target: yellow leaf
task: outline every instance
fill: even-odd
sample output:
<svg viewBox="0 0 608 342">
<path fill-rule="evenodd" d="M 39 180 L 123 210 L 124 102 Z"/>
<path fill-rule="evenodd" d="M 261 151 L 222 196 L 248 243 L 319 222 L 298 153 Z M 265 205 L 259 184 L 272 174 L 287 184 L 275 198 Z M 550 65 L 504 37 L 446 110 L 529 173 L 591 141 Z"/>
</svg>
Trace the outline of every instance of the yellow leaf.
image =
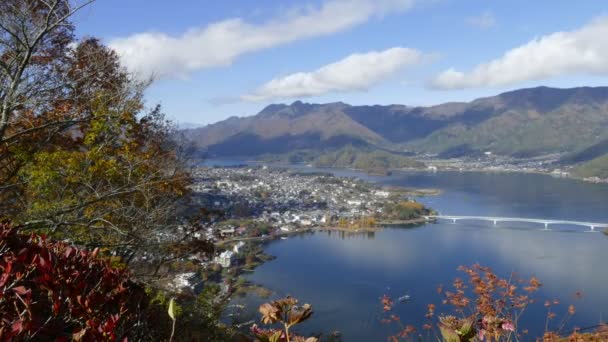
<svg viewBox="0 0 608 342">
<path fill-rule="evenodd" d="M 171 299 L 169 304 L 168 313 L 172 320 L 175 320 L 175 306 L 174 299 Z"/>
</svg>

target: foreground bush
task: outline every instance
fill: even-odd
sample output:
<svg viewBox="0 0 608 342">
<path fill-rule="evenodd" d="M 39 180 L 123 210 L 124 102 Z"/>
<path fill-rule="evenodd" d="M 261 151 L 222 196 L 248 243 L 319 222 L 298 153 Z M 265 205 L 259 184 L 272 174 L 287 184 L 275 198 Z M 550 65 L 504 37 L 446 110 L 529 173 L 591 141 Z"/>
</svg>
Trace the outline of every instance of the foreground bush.
<svg viewBox="0 0 608 342">
<path fill-rule="evenodd" d="M 97 257 L 97 250 L 90 252 L 76 248 L 65 243 L 48 241 L 44 236 L 34 234 L 28 235 L 20 234 L 18 227 L 12 227 L 7 223 L 0 223 L 0 340 L 54 339 L 63 340 L 114 340 L 125 335 L 126 325 L 130 317 L 136 311 L 133 307 L 143 294 L 142 289 L 129 280 L 129 274 L 127 270 L 110 267 L 109 263 Z"/>
<path fill-rule="evenodd" d="M 386 295 L 380 300 L 387 317 L 382 322 L 397 324 L 400 328 L 398 333 L 389 337 L 389 341 L 438 341 L 453 342 L 486 341 L 509 341 L 536 340 L 528 335 L 528 330 L 520 326 L 519 319 L 527 308 L 536 302 L 531 296 L 543 285 L 535 277 L 525 280 L 512 275 L 507 279 L 499 278 L 490 268 L 477 265 L 470 267 L 460 267 L 459 270 L 465 273 L 468 278 L 468 283 L 458 278 L 454 281 L 451 289 L 438 288 L 438 293 L 443 296 L 442 304 L 448 306 L 447 313 L 436 314 L 437 307 L 433 304 L 429 304 L 426 316 L 428 320 L 420 332 L 413 325 L 402 325 L 400 317 L 391 313 L 395 301 Z M 608 327 L 600 324 L 595 331 L 584 333 L 575 328 L 572 332 L 564 333 L 566 325 L 576 311 L 574 305 L 569 305 L 559 324 L 552 329 L 549 324 L 558 316 L 553 306 L 558 305 L 558 301 L 545 301 L 544 306 L 548 309 L 544 335 L 535 339 L 542 342 L 588 341 L 608 341 Z"/>
<path fill-rule="evenodd" d="M 296 325 L 305 321 L 310 318 L 313 312 L 312 308 L 308 303 L 301 306 L 297 306 L 298 300 L 290 296 L 285 298 L 262 304 L 259 308 L 262 318 L 262 323 L 279 326 L 278 328 L 262 329 L 255 324 L 251 327 L 251 331 L 254 335 L 257 342 L 316 342 L 319 340 L 315 337 L 304 337 L 295 335 L 290 329 Z"/>
</svg>

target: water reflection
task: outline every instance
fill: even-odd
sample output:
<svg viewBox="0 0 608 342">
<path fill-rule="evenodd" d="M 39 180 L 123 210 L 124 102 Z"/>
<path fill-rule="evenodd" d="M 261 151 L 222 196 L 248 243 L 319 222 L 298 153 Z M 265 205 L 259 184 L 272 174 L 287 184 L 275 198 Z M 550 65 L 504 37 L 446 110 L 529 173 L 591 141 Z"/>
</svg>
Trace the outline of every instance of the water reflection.
<svg viewBox="0 0 608 342">
<path fill-rule="evenodd" d="M 329 230 L 325 230 L 321 232 L 325 233 L 329 238 L 333 237 L 337 237 L 342 240 L 353 238 L 374 239 L 376 231 L 354 231 L 336 230 Z"/>
</svg>

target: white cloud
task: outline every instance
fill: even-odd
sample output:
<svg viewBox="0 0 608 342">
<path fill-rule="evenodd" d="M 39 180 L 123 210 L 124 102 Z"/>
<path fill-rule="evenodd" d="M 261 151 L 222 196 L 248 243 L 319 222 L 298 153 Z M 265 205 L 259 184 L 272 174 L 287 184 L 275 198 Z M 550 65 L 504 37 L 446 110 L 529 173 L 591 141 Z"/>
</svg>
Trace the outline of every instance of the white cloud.
<svg viewBox="0 0 608 342">
<path fill-rule="evenodd" d="M 148 32 L 112 40 L 109 44 L 121 57 L 122 62 L 129 70 L 146 76 L 153 74 L 159 77 L 185 77 L 191 73 L 202 69 L 230 65 L 239 55 L 303 39 L 332 34 L 365 22 L 374 17 L 407 10 L 413 5 L 414 0 L 327 0 L 320 6 L 311 6 L 291 10 L 262 24 L 249 23 L 239 18 L 230 19 L 210 24 L 206 27 L 192 29 L 177 38 L 163 33 Z"/>
<path fill-rule="evenodd" d="M 394 74 L 399 69 L 421 63 L 432 57 L 413 49 L 397 47 L 382 51 L 376 51 L 360 54 L 353 54 L 339 61 L 324 66 L 312 72 L 300 72 L 273 79 L 251 93 L 240 97 L 246 101 L 258 101 L 279 98 L 299 98 L 325 94 L 330 92 L 345 91 L 362 91 Z"/>
<path fill-rule="evenodd" d="M 558 32 L 535 39 L 523 45 L 508 51 L 501 57 L 486 63 L 480 64 L 471 71 L 463 72 L 451 68 L 438 75 L 432 84 L 433 87 L 443 89 L 457 89 L 490 86 L 500 86 L 532 80 L 537 80 L 566 75 L 577 74 L 608 75 L 608 21 L 608 17 L 601 17 L 577 30 L 572 31 Z"/>
<path fill-rule="evenodd" d="M 485 11 L 485 12 L 478 16 L 476 16 L 470 17 L 466 19 L 467 24 L 481 29 L 485 29 L 490 28 L 496 25 L 496 20 L 492 12 L 490 11 Z"/>
</svg>

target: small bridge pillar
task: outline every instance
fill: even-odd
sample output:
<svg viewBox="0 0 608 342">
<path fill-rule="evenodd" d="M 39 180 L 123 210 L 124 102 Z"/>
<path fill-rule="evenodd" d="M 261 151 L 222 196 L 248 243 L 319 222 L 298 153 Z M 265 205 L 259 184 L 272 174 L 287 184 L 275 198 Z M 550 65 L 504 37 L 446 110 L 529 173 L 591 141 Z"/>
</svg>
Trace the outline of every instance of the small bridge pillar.
<svg viewBox="0 0 608 342">
<path fill-rule="evenodd" d="M 590 226 L 591 231 L 595 231 L 595 226 Z"/>
<path fill-rule="evenodd" d="M 497 220 L 493 220 L 493 224 L 496 225 L 497 225 Z"/>
<path fill-rule="evenodd" d="M 545 228 L 543 229 L 548 230 L 549 223 L 548 222 L 544 222 L 544 226 Z"/>
<path fill-rule="evenodd" d="M 453 223 L 455 224 L 457 220 L 456 219 L 452 219 Z"/>
</svg>

